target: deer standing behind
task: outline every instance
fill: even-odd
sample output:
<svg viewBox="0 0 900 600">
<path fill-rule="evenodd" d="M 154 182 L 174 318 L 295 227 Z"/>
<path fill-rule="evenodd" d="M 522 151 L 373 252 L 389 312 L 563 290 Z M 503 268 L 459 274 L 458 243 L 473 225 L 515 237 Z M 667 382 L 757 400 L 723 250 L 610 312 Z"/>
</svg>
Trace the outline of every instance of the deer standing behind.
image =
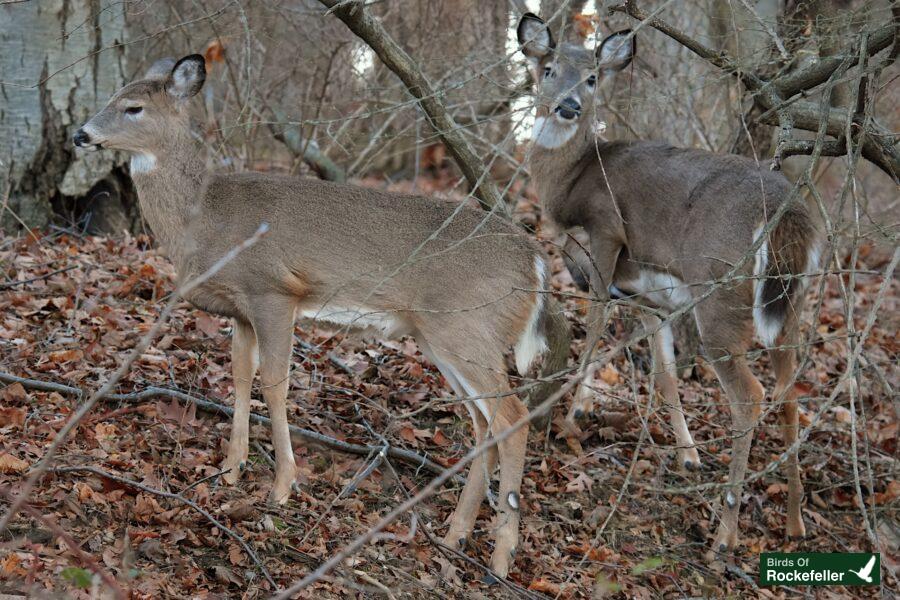
<svg viewBox="0 0 900 600">
<path fill-rule="evenodd" d="M 268 234 L 191 292 L 186 299 L 199 308 L 233 319 L 232 361 L 235 390 L 235 410 L 228 452 L 222 466 L 226 482 L 236 482 L 248 459 L 251 383 L 259 367 L 262 392 L 269 410 L 276 464 L 270 502 L 285 503 L 295 483 L 296 469 L 288 426 L 286 404 L 295 318 L 317 319 L 356 329 L 372 329 L 384 336 L 413 335 L 423 353 L 437 366 L 457 395 L 465 398 L 478 442 L 509 427 L 528 413 L 523 403 L 510 391 L 504 354 L 512 347 L 518 372 L 524 375 L 543 354 L 545 374 L 563 370 L 568 354 L 568 330 L 551 296 L 544 293 L 549 273 L 543 253 L 510 223 L 483 212 L 431 198 L 410 196 L 304 178 L 255 173 L 209 175 L 190 127 L 187 105 L 205 82 L 204 57 L 192 54 L 176 62 L 170 59 L 157 62 L 144 77 L 125 86 L 74 135 L 75 145 L 90 149 L 110 148 L 132 152 L 131 171 L 143 214 L 184 282 L 200 275 L 265 222 L 270 226 Z M 519 496 L 527 439 L 526 426 L 474 461 L 444 541 L 460 548 L 471 531 L 497 461 L 500 477 L 492 569 L 505 578 L 518 542 Z"/>
<path fill-rule="evenodd" d="M 774 394 L 779 409 L 785 445 L 790 448 L 798 436 L 798 411 L 793 384 L 803 296 L 800 276 L 817 268 L 816 231 L 805 205 L 790 203 L 776 226 L 766 233 L 768 220 L 789 198 L 790 186 L 782 175 L 770 171 L 745 158 L 677 148 L 658 142 L 601 141 L 593 127 L 598 117 L 597 90 L 631 62 L 636 46 L 630 30 L 610 35 L 594 52 L 575 45 L 556 46 L 549 28 L 539 17 L 526 13 L 518 23 L 518 40 L 529 61 L 538 96 L 530 168 L 545 212 L 561 229 L 583 227 L 590 239 L 590 285 L 596 297 L 591 311 L 587 361 L 591 358 L 605 323 L 600 322 L 603 306 L 610 297 L 634 299 L 655 309 L 640 316 L 651 337 L 655 379 L 674 425 L 680 463 L 692 471 L 699 467 L 699 454 L 686 425 L 677 389 L 671 329 L 656 315 L 695 303 L 693 310 L 705 352 L 726 392 L 732 417 L 732 457 L 720 521 L 709 559 L 737 545 L 740 503 L 751 443 L 766 392 L 748 367 L 746 356 L 755 334 L 768 348 L 777 379 Z M 786 534 L 793 537 L 806 534 L 800 510 L 803 491 L 796 452 L 790 453 L 784 465 L 788 486 Z M 579 393 L 570 415 L 589 411 L 589 394 Z M 736 277 L 723 281 L 728 272 L 743 264 Z"/>
</svg>

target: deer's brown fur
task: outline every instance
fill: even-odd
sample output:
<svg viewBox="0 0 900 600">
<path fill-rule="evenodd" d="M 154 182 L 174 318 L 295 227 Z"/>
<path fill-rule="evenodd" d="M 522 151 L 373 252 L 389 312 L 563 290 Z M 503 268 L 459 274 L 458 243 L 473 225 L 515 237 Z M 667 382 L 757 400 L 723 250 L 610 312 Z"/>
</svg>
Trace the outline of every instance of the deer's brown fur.
<svg viewBox="0 0 900 600">
<path fill-rule="evenodd" d="M 466 397 L 478 441 L 509 427 L 528 413 L 520 400 L 509 391 L 504 354 L 512 347 L 521 372 L 543 353 L 555 371 L 568 354 L 568 338 L 552 298 L 537 290 L 546 289 L 548 274 L 545 258 L 538 247 L 501 218 L 444 201 L 316 180 L 261 173 L 209 174 L 190 127 L 186 102 L 201 88 L 205 74 L 202 57 L 194 55 L 177 62 L 166 61 L 153 67 L 147 77 L 124 87 L 76 135 L 77 146 L 132 151 L 132 172 L 142 212 L 184 281 L 198 277 L 266 222 L 270 231 L 186 297 L 196 307 L 234 319 L 232 359 L 236 398 L 231 441 L 223 466 L 226 480 L 235 483 L 248 458 L 250 385 L 259 367 L 262 391 L 271 417 L 277 471 L 269 499 L 281 503 L 288 500 L 296 475 L 285 409 L 295 317 L 315 319 L 354 329 L 372 329 L 385 336 L 412 335 L 460 397 Z M 518 496 L 525 456 L 527 427 L 500 443 L 486 472 L 479 458 L 473 466 L 445 539 L 457 548 L 471 531 L 486 489 L 485 474 L 501 464 L 495 551 L 490 565 L 505 577 L 518 541 Z"/>
<path fill-rule="evenodd" d="M 673 147 L 656 141 L 602 141 L 594 131 L 599 111 L 597 89 L 630 63 L 636 46 L 631 31 L 610 35 L 595 52 L 570 44 L 557 48 L 544 22 L 529 13 L 519 22 L 519 39 L 535 77 L 538 102 L 530 169 L 546 214 L 561 228 L 583 227 L 590 241 L 589 275 L 596 302 L 592 311 L 586 361 L 590 361 L 604 323 L 600 322 L 603 302 L 612 296 L 629 297 L 666 312 L 697 302 L 693 309 L 705 351 L 726 391 L 732 415 L 733 456 L 721 519 L 713 549 L 718 553 L 736 544 L 741 492 L 753 433 L 765 392 L 748 368 L 745 356 L 755 334 L 768 346 L 779 344 L 795 345 L 803 296 L 798 277 L 816 266 L 816 232 L 806 207 L 799 202 L 788 204 L 776 226 L 760 241 L 771 217 L 789 201 L 790 186 L 783 176 L 746 158 Z M 644 323 L 654 333 L 651 345 L 659 387 L 675 427 L 680 461 L 688 469 L 699 467 L 699 455 L 687 429 L 676 386 L 671 330 L 655 316 L 644 316 Z M 786 443 L 790 446 L 797 436 L 797 408 L 793 392 L 787 388 L 796 364 L 795 347 L 774 348 L 770 353 L 778 378 L 775 400 L 781 403 Z M 804 535 L 800 506 L 803 491 L 795 453 L 786 464 L 789 487 L 787 534 Z M 588 411 L 588 394 L 579 393 L 569 415 Z M 736 275 L 727 277 L 740 264 Z"/>
</svg>

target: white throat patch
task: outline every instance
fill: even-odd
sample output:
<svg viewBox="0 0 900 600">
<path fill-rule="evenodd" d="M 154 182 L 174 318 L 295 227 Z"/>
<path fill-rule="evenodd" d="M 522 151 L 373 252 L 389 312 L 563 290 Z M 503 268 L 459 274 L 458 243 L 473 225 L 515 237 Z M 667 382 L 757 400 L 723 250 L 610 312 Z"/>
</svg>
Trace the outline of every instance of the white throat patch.
<svg viewBox="0 0 900 600">
<path fill-rule="evenodd" d="M 577 130 L 577 123 L 566 124 L 562 123 L 555 117 L 536 117 L 533 128 L 532 139 L 536 145 L 546 149 L 553 149 L 558 148 L 566 144 L 574 135 Z"/>
<path fill-rule="evenodd" d="M 140 174 L 145 174 L 151 172 L 155 168 L 157 160 L 154 154 L 142 153 L 133 155 L 130 161 L 130 169 L 131 175 Z"/>
</svg>

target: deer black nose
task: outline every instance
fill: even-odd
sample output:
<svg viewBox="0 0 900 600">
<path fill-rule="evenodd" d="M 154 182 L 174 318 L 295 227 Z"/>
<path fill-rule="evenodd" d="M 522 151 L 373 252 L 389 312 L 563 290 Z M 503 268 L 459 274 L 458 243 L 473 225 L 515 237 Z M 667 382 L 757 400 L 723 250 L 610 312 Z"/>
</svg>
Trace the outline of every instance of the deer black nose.
<svg viewBox="0 0 900 600">
<path fill-rule="evenodd" d="M 560 102 L 556 109 L 556 113 L 562 118 L 568 120 L 574 119 L 580 114 L 581 106 L 577 100 L 571 97 L 567 97 Z"/>
<path fill-rule="evenodd" d="M 90 136 L 80 127 L 73 136 L 73 142 L 75 146 L 80 147 L 90 144 Z"/>
</svg>

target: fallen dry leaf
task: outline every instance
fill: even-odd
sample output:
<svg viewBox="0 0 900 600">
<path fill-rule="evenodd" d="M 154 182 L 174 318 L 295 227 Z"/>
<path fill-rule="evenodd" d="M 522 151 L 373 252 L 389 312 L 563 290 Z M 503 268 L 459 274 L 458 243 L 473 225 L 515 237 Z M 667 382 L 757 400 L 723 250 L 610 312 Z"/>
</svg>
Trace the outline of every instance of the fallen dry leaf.
<svg viewBox="0 0 900 600">
<path fill-rule="evenodd" d="M 12 426 L 21 428 L 24 424 L 27 413 L 27 409 L 24 407 L 15 408 L 11 407 L 0 407 L 0 427 Z"/>
<path fill-rule="evenodd" d="M 49 353 L 48 358 L 53 362 L 58 364 L 67 362 L 80 361 L 83 357 L 83 351 L 79 349 L 69 349 L 67 350 L 55 351 Z"/>
<path fill-rule="evenodd" d="M 619 373 L 612 364 L 607 364 L 600 372 L 600 379 L 609 385 L 613 386 L 619 384 L 621 380 Z"/>
<path fill-rule="evenodd" d="M 2 453 L 0 456 L 0 473 L 20 473 L 28 469 L 29 463 L 10 454 L 6 453 Z"/>
<path fill-rule="evenodd" d="M 21 383 L 13 383 L 0 390 L 0 402 L 7 404 L 16 404 L 25 402 L 27 399 L 27 392 Z"/>
<path fill-rule="evenodd" d="M 560 585 L 543 578 L 539 578 L 534 580 L 529 584 L 528 589 L 534 591 L 552 595 L 557 595 L 560 591 Z"/>
</svg>

